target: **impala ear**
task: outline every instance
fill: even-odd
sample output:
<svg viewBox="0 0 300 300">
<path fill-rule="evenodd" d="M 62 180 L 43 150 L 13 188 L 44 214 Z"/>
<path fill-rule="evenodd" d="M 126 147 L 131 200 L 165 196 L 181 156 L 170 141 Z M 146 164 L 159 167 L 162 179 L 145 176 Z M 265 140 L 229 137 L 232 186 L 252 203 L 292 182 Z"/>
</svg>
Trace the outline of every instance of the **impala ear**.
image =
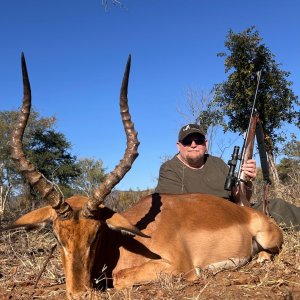
<svg viewBox="0 0 300 300">
<path fill-rule="evenodd" d="M 45 226 L 46 224 L 54 219 L 56 215 L 55 211 L 50 206 L 46 206 L 35 210 L 28 213 L 22 216 L 18 219 L 11 225 L 2 230 L 3 231 L 14 229 L 18 228 L 23 227 L 27 230 L 31 230 L 41 228 Z"/>
<path fill-rule="evenodd" d="M 121 215 L 117 213 L 114 213 L 112 217 L 106 220 L 106 223 L 110 229 L 117 231 L 119 231 L 122 233 L 132 235 L 136 235 L 147 238 L 149 238 L 151 237 L 147 235 L 142 232 L 136 227 L 129 222 L 126 218 Z"/>
</svg>

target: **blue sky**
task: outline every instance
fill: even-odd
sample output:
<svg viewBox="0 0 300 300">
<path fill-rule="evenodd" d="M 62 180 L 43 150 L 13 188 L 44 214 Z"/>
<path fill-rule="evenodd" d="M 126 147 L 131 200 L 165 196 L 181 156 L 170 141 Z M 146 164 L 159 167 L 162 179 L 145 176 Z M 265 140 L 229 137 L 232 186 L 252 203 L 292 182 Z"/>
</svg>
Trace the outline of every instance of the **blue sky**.
<svg viewBox="0 0 300 300">
<path fill-rule="evenodd" d="M 293 91 L 299 96 L 300 54 L 299 18 L 300 2 L 296 0 L 255 0 L 251 1 L 231 0 L 226 1 L 178 0 L 123 0 L 126 10 L 114 7 L 105 13 L 100 0 L 1 0 L 0 5 L 0 80 L 1 84 L 0 110 L 15 110 L 20 106 L 22 95 L 20 60 L 21 50 L 25 53 L 31 83 L 34 108 L 44 117 L 56 116 L 57 124 L 55 129 L 63 133 L 72 144 L 72 154 L 81 157 L 90 157 L 102 159 L 107 170 L 112 170 L 122 157 L 125 147 L 125 139 L 118 110 L 119 90 L 128 54 L 132 54 L 132 65 L 129 86 L 129 100 L 132 117 L 140 139 L 139 155 L 132 168 L 117 187 L 121 189 L 142 189 L 155 187 L 162 157 L 176 154 L 176 141 L 179 128 L 188 121 L 177 111 L 186 105 L 187 90 L 192 89 L 208 93 L 214 84 L 226 80 L 223 61 L 216 54 L 225 50 L 224 41 L 229 28 L 238 33 L 255 24 L 264 42 L 276 57 L 276 61 L 282 64 L 282 69 L 291 72 L 290 80 L 294 82 Z M 219 133 L 216 139 L 221 144 L 238 142 L 238 134 L 228 136 Z M 234 145 L 223 158 L 228 159 Z M 285 129 L 288 133 L 295 130 L 289 126 Z"/>
</svg>

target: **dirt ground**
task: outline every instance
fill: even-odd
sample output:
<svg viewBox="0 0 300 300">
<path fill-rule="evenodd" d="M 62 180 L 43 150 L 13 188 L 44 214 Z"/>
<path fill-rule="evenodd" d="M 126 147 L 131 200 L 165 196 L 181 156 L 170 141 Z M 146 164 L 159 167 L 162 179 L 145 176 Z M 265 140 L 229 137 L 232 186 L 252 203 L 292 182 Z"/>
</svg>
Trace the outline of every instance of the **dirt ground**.
<svg viewBox="0 0 300 300">
<path fill-rule="evenodd" d="M 188 300 L 197 299 L 240 299 L 244 298 L 257 299 L 300 299 L 300 233 L 289 230 L 284 233 L 285 242 L 281 253 L 275 257 L 274 261 L 258 264 L 255 259 L 245 266 L 236 270 L 226 271 L 220 271 L 215 273 L 203 272 L 196 282 L 187 282 L 179 276 L 162 275 L 159 281 L 119 291 L 111 289 L 104 292 L 96 291 L 89 292 L 83 299 L 122 299 L 126 300 L 145 299 L 184 299 Z M 65 299 L 65 289 L 64 278 L 58 250 L 55 250 L 38 282 L 37 277 L 49 255 L 51 246 L 56 243 L 50 230 L 44 229 L 38 232 L 27 232 L 23 230 L 1 233 L 0 255 L 1 259 L 0 274 L 0 299 Z M 37 287 L 33 287 L 37 281 Z"/>
<path fill-rule="evenodd" d="M 213 276 L 205 276 L 196 282 L 185 282 L 178 277 L 173 278 L 167 277 L 158 282 L 120 291 L 110 290 L 102 293 L 94 291 L 86 295 L 85 299 L 147 299 L 187 299 L 242 299 L 246 298 L 253 299 L 300 299 L 299 272 L 294 269 L 283 272 L 279 272 L 271 265 L 266 265 L 262 268 L 254 264 L 250 269 L 241 270 L 230 272 L 223 272 Z M 58 285 L 46 280 L 41 280 L 37 288 L 33 290 L 33 282 L 28 282 L 10 283 L 1 289 L 1 294 L 0 299 L 65 299 L 65 284 Z"/>
</svg>

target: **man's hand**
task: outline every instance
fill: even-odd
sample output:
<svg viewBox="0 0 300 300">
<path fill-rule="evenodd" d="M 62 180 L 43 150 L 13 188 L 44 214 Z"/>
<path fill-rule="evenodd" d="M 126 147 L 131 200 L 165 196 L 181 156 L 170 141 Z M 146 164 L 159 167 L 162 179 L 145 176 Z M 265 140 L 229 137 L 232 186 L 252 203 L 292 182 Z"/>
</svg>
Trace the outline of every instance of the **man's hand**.
<svg viewBox="0 0 300 300">
<path fill-rule="evenodd" d="M 244 174 L 249 176 L 250 177 L 250 181 L 253 181 L 256 177 L 257 174 L 256 161 L 252 159 L 249 159 L 248 161 L 244 163 L 241 169 L 244 173 Z"/>
<path fill-rule="evenodd" d="M 248 161 L 244 163 L 241 169 L 244 173 L 246 175 L 250 178 L 250 180 L 246 182 L 241 182 L 238 186 L 234 186 L 232 190 L 232 194 L 234 202 L 247 206 L 250 206 L 250 201 L 252 193 L 253 185 L 252 181 L 255 179 L 257 174 L 256 161 L 252 159 L 249 159 Z"/>
</svg>

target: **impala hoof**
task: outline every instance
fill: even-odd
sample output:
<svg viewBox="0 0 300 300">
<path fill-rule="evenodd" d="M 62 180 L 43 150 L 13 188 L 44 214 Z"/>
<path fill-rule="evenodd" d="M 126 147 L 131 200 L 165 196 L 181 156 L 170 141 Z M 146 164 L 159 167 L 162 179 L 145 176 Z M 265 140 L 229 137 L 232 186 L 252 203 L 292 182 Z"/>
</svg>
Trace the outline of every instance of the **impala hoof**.
<svg viewBox="0 0 300 300">
<path fill-rule="evenodd" d="M 265 251 L 261 251 L 260 253 L 259 251 L 257 262 L 261 263 L 265 261 L 271 261 L 271 258 L 272 254 Z"/>
</svg>

